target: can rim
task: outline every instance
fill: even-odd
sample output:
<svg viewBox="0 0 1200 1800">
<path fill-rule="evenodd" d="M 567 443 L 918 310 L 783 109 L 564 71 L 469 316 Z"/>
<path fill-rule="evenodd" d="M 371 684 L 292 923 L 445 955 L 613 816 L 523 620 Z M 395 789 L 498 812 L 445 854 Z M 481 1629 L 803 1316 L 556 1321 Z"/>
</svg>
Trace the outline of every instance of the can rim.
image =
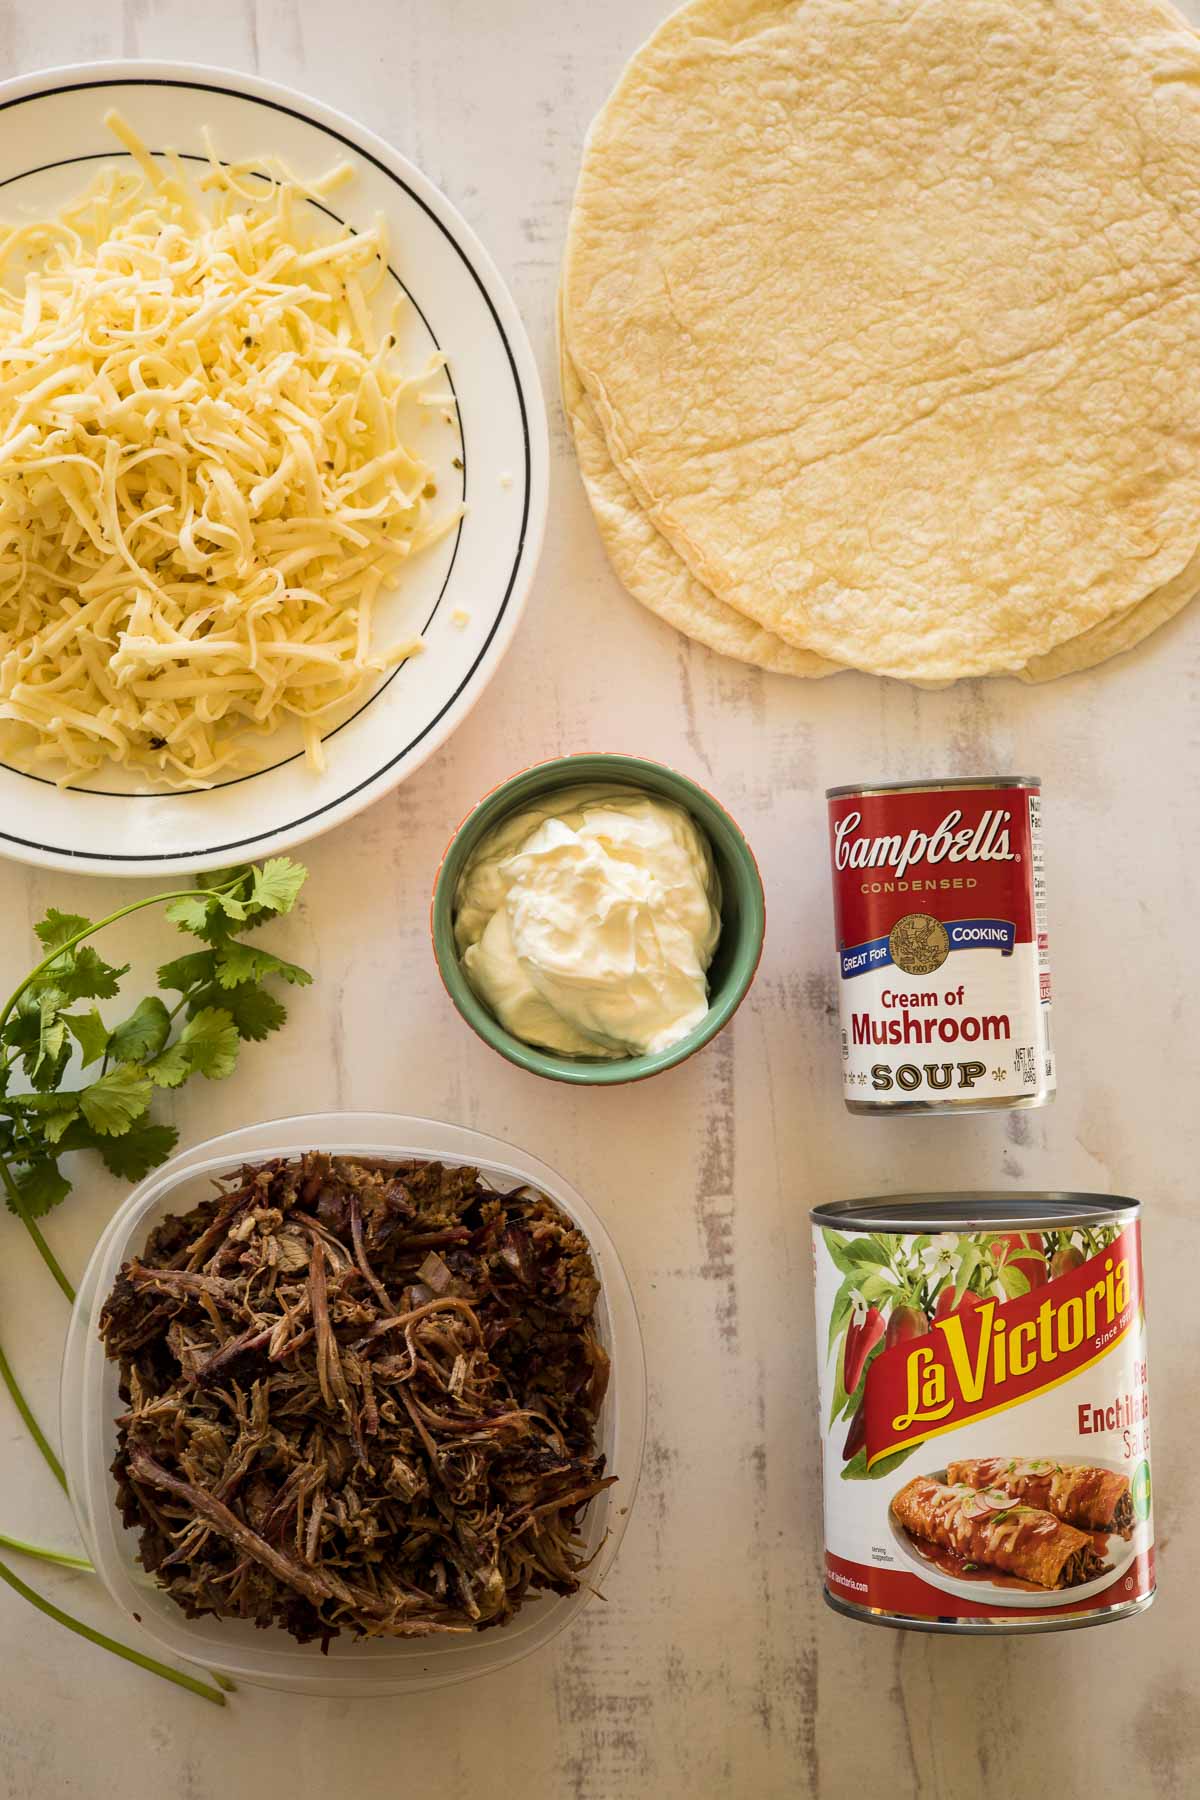
<svg viewBox="0 0 1200 1800">
<path fill-rule="evenodd" d="M 886 783 L 860 783 L 831 787 L 825 790 L 827 799 L 854 796 L 868 797 L 876 795 L 948 790 L 1025 788 L 1041 789 L 1041 777 L 1025 775 L 1006 775 L 991 777 L 955 777 Z"/>
<path fill-rule="evenodd" d="M 851 1620 L 889 1628 L 931 1633 L 994 1637 L 1077 1629 L 1118 1622 L 1136 1616 L 1147 1609 L 1155 1600 L 1157 1588 L 1106 1607 L 1078 1614 L 1057 1614 L 1035 1619 L 1015 1619 L 1008 1615 L 973 1617 L 929 1617 L 901 1613 L 854 1602 L 834 1593 L 826 1584 L 823 1589 L 824 1602 L 834 1611 Z"/>
<path fill-rule="evenodd" d="M 810 1209 L 809 1218 L 814 1225 L 920 1232 L 926 1230 L 1020 1229 L 1092 1225 L 1116 1218 L 1131 1221 L 1139 1217 L 1140 1201 L 1127 1196 L 1052 1190 L 1007 1193 L 999 1190 L 949 1191 L 939 1193 L 915 1192 L 822 1203 Z"/>
</svg>

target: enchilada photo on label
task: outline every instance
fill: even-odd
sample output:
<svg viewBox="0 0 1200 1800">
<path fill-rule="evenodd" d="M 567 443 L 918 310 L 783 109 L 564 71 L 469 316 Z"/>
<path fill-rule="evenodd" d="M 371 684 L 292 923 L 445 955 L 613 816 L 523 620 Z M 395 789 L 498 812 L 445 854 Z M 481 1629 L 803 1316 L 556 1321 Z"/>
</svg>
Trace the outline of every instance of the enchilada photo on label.
<svg viewBox="0 0 1200 1800">
<path fill-rule="evenodd" d="M 1036 777 L 995 777 L 828 789 L 844 1100 L 851 1112 L 963 1111 L 1041 1106 L 1054 1096 L 1056 1082 L 1051 1033 L 1052 992 L 1041 836 L 1041 789 Z"/>
<path fill-rule="evenodd" d="M 875 1622 L 929 1630 L 1016 1632 L 1074 1627 L 1124 1618 L 1150 1605 L 1154 1592 L 1149 1397 L 1138 1202 L 1088 1194 L 901 1195 L 818 1206 L 812 1212 L 825 1533 L 825 1598 L 834 1609 Z"/>
</svg>

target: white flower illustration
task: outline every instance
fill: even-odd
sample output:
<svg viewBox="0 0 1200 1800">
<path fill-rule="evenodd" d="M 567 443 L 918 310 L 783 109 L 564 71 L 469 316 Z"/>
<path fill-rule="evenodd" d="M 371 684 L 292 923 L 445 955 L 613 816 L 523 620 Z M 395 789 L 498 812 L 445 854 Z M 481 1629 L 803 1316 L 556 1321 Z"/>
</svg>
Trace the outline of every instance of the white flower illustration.
<svg viewBox="0 0 1200 1800">
<path fill-rule="evenodd" d="M 958 1235 L 953 1233 L 942 1233 L 932 1237 L 929 1245 L 922 1249 L 920 1255 L 929 1282 L 933 1284 L 948 1276 L 952 1276 L 956 1279 L 963 1260 L 959 1247 Z"/>
</svg>

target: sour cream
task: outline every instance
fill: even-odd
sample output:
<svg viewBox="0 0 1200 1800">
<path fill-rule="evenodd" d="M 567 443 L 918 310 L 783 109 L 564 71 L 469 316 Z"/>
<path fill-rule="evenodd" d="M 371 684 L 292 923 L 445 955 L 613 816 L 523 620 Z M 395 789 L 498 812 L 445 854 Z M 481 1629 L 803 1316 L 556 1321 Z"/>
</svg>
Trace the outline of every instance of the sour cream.
<svg viewBox="0 0 1200 1800">
<path fill-rule="evenodd" d="M 707 973 L 720 933 L 720 886 L 708 843 L 685 809 L 632 788 L 590 786 L 563 790 L 506 818 L 484 838 L 463 871 L 456 894 L 455 931 L 462 967 L 475 993 L 508 1031 L 526 1043 L 571 1056 L 617 1057 L 661 1051 L 675 1044 L 703 1019 L 708 1008 Z"/>
</svg>

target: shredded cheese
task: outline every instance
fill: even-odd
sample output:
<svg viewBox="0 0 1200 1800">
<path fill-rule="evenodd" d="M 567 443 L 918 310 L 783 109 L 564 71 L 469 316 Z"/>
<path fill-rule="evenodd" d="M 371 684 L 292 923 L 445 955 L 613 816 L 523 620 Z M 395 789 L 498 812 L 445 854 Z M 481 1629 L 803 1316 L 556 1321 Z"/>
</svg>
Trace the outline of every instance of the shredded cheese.
<svg viewBox="0 0 1200 1800">
<path fill-rule="evenodd" d="M 377 333 L 370 300 L 387 277 L 385 227 L 331 233 L 312 205 L 351 173 L 345 166 L 306 186 L 276 163 L 222 165 L 211 148 L 199 182 L 176 156 L 154 157 L 119 114 L 106 120 L 129 153 L 54 217 L 0 228 L 0 715 L 7 753 L 67 784 L 115 763 L 156 785 L 198 787 L 262 757 L 261 739 L 298 718 L 311 765 L 323 768 L 322 725 L 421 643 L 414 637 L 374 651 L 371 632 L 377 604 L 409 559 L 455 525 L 462 509 L 439 509 L 431 469 L 405 444 L 401 421 L 439 366 L 401 369 L 392 332 Z"/>
</svg>

